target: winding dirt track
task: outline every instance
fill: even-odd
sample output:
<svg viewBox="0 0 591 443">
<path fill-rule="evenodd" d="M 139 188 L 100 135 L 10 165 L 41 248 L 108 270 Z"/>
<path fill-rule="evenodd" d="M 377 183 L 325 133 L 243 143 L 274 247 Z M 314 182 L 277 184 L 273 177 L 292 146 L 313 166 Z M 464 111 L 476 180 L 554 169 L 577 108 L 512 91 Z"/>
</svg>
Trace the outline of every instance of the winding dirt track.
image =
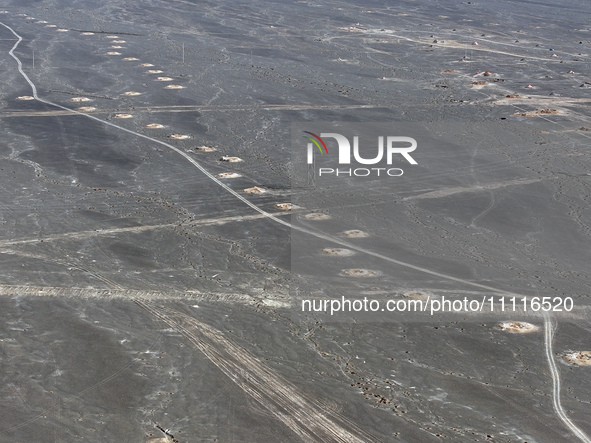
<svg viewBox="0 0 591 443">
<path fill-rule="evenodd" d="M 553 339 L 555 328 L 551 319 L 545 316 L 545 327 L 544 334 L 546 355 L 553 383 L 553 407 L 557 415 L 560 419 L 578 439 L 584 443 L 591 443 L 591 439 L 579 428 L 573 423 L 566 413 L 561 403 L 561 385 L 560 374 L 555 361 L 553 347 Z"/>
</svg>

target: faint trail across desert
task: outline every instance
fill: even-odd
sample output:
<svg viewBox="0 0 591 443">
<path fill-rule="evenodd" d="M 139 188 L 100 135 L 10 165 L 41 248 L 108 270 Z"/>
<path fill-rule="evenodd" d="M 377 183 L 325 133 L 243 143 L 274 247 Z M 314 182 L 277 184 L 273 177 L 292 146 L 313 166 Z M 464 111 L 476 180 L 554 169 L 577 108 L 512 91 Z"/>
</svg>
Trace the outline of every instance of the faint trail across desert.
<svg viewBox="0 0 591 443">
<path fill-rule="evenodd" d="M 24 238 L 9 240 L 0 240 L 0 247 L 27 244 L 33 244 L 41 242 L 47 242 L 65 239 L 83 239 L 95 237 L 106 236 L 122 233 L 135 233 L 161 229 L 172 229 L 178 227 L 179 223 L 167 223 L 165 224 L 147 225 L 118 228 L 112 228 L 82 231 L 69 232 L 58 234 L 54 234 L 42 237 Z M 249 215 L 244 215 L 195 220 L 183 223 L 184 227 L 199 226 L 222 225 L 227 223 L 265 218 L 263 214 L 253 214 Z M 273 215 L 279 217 L 290 214 L 286 212 L 281 213 L 274 213 Z"/>
<path fill-rule="evenodd" d="M 353 422 L 335 412 L 330 411 L 321 403 L 303 394 L 292 384 L 261 363 L 258 359 L 243 348 L 226 338 L 223 333 L 187 315 L 170 308 L 156 307 L 143 301 L 136 300 L 137 304 L 179 332 L 194 346 L 198 349 L 227 376 L 244 391 L 268 410 L 295 433 L 305 442 L 373 443 L 378 441 L 372 436 L 356 426 Z"/>
</svg>

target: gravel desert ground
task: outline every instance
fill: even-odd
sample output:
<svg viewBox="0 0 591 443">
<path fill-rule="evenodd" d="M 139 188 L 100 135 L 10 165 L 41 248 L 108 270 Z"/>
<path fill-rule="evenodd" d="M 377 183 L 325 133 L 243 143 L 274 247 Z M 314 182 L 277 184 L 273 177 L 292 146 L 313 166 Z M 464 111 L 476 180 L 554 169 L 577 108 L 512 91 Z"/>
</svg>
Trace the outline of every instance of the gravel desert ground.
<svg viewBox="0 0 591 443">
<path fill-rule="evenodd" d="M 0 9 L 0 264 L 0 442 L 475 442 L 591 442 L 591 329 L 589 321 L 591 268 L 590 150 L 591 32 L 587 1 L 363 1 L 359 0 L 261 1 L 168 0 L 116 1 L 7 0 Z M 418 143 L 410 158 L 395 154 L 393 165 L 401 174 L 376 176 L 320 174 L 336 167 L 337 134 L 372 136 L 385 136 L 412 136 Z M 331 309 L 364 300 L 374 309 Z M 446 302 L 460 307 L 452 312 L 433 311 Z M 307 163 L 307 143 L 315 150 Z"/>
</svg>

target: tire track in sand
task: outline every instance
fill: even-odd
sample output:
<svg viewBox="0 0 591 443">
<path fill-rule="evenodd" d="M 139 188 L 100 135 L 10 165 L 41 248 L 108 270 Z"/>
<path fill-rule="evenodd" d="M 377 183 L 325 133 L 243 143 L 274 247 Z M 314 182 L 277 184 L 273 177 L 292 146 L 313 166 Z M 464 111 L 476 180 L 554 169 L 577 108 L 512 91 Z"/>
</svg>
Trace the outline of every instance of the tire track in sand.
<svg viewBox="0 0 591 443">
<path fill-rule="evenodd" d="M 295 433 L 304 441 L 314 442 L 363 443 L 379 442 L 376 438 L 359 428 L 352 422 L 336 412 L 327 410 L 323 404 L 299 392 L 295 386 L 264 365 L 253 355 L 228 339 L 218 330 L 187 315 L 170 308 L 161 307 L 157 308 L 141 300 L 134 300 L 137 304 L 182 334 L 192 345 L 198 349 L 217 367 L 245 392 L 263 406 Z"/>
</svg>

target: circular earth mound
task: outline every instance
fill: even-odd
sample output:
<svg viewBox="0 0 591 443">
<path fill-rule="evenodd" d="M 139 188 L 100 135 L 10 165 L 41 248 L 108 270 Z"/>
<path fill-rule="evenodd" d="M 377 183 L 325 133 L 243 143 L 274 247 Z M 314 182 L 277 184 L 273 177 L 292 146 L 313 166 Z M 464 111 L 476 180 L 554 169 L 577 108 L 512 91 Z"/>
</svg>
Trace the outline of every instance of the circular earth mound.
<svg viewBox="0 0 591 443">
<path fill-rule="evenodd" d="M 325 255 L 332 256 L 350 256 L 355 254 L 352 250 L 344 248 L 324 248 L 326 249 L 322 249 L 321 253 Z"/>
<path fill-rule="evenodd" d="M 343 232 L 342 233 L 343 236 L 349 238 L 362 238 L 367 237 L 370 235 L 365 232 L 360 230 L 348 230 Z"/>
<path fill-rule="evenodd" d="M 353 268 L 351 269 L 347 269 L 343 270 L 341 274 L 345 276 L 361 278 L 368 278 L 377 277 L 380 273 L 377 271 L 366 269 L 357 268 Z"/>
<path fill-rule="evenodd" d="M 578 351 L 575 352 L 568 353 L 562 357 L 564 361 L 570 364 L 581 366 L 591 366 L 591 351 Z"/>
<path fill-rule="evenodd" d="M 221 161 L 223 161 L 233 163 L 240 162 L 244 161 L 242 159 L 238 157 L 228 156 L 223 156 L 221 159 Z"/>
<path fill-rule="evenodd" d="M 326 220 L 331 218 L 332 217 L 328 214 L 317 212 L 313 213 L 310 213 L 303 216 L 304 219 L 309 220 Z"/>
<path fill-rule="evenodd" d="M 253 187 L 244 189 L 243 192 L 253 194 L 262 194 L 266 192 L 267 192 L 266 189 L 256 186 Z"/>
<path fill-rule="evenodd" d="M 518 321 L 507 321 L 499 324 L 496 326 L 501 330 L 513 333 L 529 333 L 537 330 L 538 327 L 530 323 Z"/>
</svg>

